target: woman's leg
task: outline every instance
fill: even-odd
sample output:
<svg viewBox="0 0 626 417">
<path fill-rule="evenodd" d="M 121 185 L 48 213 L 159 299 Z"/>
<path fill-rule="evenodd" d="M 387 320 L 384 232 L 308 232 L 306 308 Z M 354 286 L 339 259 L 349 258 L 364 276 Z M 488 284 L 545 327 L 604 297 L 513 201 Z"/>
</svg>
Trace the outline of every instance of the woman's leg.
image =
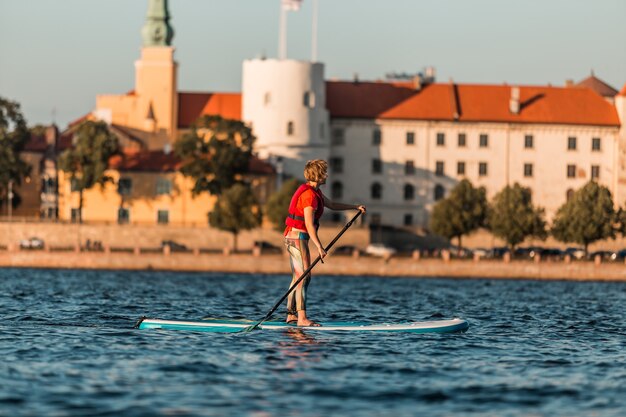
<svg viewBox="0 0 626 417">
<path fill-rule="evenodd" d="M 292 273 L 292 280 L 290 284 L 290 289 L 301 276 L 310 265 L 310 254 L 308 246 L 308 239 L 292 239 L 286 238 L 285 243 L 289 254 Z M 297 319 L 298 325 L 303 326 L 311 325 L 312 322 L 306 317 L 306 293 L 310 280 L 310 274 L 304 278 L 290 294 L 287 299 L 287 308 L 288 316 L 287 321 L 290 322 Z"/>
</svg>

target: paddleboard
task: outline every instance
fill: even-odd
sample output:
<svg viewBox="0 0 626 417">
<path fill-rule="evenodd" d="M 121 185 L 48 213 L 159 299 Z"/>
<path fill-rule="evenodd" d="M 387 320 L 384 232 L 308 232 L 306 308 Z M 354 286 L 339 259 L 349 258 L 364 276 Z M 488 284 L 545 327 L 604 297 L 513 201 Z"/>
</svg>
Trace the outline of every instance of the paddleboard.
<svg viewBox="0 0 626 417">
<path fill-rule="evenodd" d="M 469 324 L 465 319 L 456 318 L 449 320 L 425 321 L 394 324 L 374 324 L 362 322 L 326 322 L 317 327 L 301 327 L 283 322 L 264 322 L 256 329 L 265 330 L 277 330 L 300 329 L 309 331 L 322 332 L 350 331 L 387 332 L 434 333 L 444 333 L 461 332 L 469 329 Z M 250 320 L 206 319 L 199 321 L 168 320 L 142 318 L 138 322 L 135 327 L 142 330 L 147 329 L 181 330 L 211 332 L 239 332 L 256 323 Z"/>
</svg>

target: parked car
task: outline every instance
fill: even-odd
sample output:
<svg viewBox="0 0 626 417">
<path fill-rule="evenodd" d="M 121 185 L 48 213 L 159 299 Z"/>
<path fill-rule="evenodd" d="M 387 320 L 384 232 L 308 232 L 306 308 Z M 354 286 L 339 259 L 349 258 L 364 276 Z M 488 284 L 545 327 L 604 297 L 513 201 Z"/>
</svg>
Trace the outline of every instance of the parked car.
<svg viewBox="0 0 626 417">
<path fill-rule="evenodd" d="M 448 249 L 452 257 L 463 258 L 471 257 L 473 252 L 469 249 L 461 247 L 455 246 L 450 246 Z"/>
<path fill-rule="evenodd" d="M 509 248 L 507 247 L 494 247 L 490 249 L 488 253 L 488 257 L 495 258 L 502 258 L 505 254 L 510 252 Z"/>
<path fill-rule="evenodd" d="M 183 244 L 178 243 L 172 240 L 163 240 L 161 244 L 161 248 L 165 248 L 163 247 L 169 246 L 171 252 L 183 252 L 188 250 L 187 246 Z"/>
<path fill-rule="evenodd" d="M 20 240 L 20 248 L 23 249 L 43 249 L 45 244 L 43 240 L 37 237 L 31 237 L 29 238 Z"/>
<path fill-rule="evenodd" d="M 366 246 L 365 253 L 373 256 L 377 256 L 381 257 L 392 256 L 398 252 L 393 248 L 385 245 L 381 243 L 373 243 Z"/>
<path fill-rule="evenodd" d="M 273 244 L 266 241 L 255 241 L 254 243 L 254 247 L 260 249 L 262 253 L 280 253 L 283 251 L 279 247 Z"/>
<path fill-rule="evenodd" d="M 611 259 L 614 255 L 614 252 L 610 251 L 603 250 L 600 250 L 592 252 L 588 255 L 588 259 L 593 261 L 594 259 L 595 261 L 596 256 L 600 256 L 601 260 L 613 260 Z"/>
<path fill-rule="evenodd" d="M 356 246 L 350 245 L 342 245 L 344 246 L 339 246 L 331 250 L 332 254 L 343 255 L 352 255 L 355 251 L 359 251 L 359 250 Z"/>
<path fill-rule="evenodd" d="M 566 255 L 570 255 L 571 257 L 579 260 L 584 258 L 585 254 L 585 252 L 583 248 L 577 247 L 569 247 L 565 249 L 564 254 Z"/>
<path fill-rule="evenodd" d="M 488 249 L 478 247 L 480 248 L 475 248 L 471 249 L 471 251 L 473 255 L 477 255 L 482 258 L 487 257 L 489 256 L 490 252 Z"/>
<path fill-rule="evenodd" d="M 615 251 L 611 257 L 611 260 L 614 261 L 624 261 L 626 258 L 626 249 L 622 249 L 622 250 L 616 252 Z"/>
</svg>

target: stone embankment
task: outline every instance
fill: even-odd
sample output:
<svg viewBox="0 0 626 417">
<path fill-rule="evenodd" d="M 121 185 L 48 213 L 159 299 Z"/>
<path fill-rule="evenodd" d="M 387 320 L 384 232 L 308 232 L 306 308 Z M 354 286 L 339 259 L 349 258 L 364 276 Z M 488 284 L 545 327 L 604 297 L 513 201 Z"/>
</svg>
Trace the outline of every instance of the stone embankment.
<svg viewBox="0 0 626 417">
<path fill-rule="evenodd" d="M 362 256 L 330 255 L 324 264 L 317 265 L 314 273 L 328 275 L 354 275 L 390 277 L 426 277 L 526 279 L 608 281 L 626 281 L 626 265 L 622 262 L 602 262 L 598 259 L 594 262 L 564 260 L 560 261 L 540 260 L 528 261 L 488 260 L 484 259 L 464 260 L 444 258 L 421 258 L 417 252 L 413 256 L 394 257 L 387 259 Z M 168 250 L 148 250 L 139 248 L 120 250 L 107 249 L 99 252 L 72 250 L 19 250 L 15 248 L 0 249 L 0 267 L 17 267 L 91 269 L 155 270 L 282 274 L 290 273 L 289 262 L 284 254 L 263 254 L 257 249 L 247 253 L 232 253 L 228 250 L 208 252 L 197 249 L 183 253 L 173 253 Z"/>
</svg>

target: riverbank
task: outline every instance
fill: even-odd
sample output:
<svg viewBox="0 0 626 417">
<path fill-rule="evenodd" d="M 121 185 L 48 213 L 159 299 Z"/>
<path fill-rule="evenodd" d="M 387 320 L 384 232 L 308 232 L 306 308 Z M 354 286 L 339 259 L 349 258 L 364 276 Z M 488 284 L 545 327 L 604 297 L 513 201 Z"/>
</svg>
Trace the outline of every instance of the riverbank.
<svg viewBox="0 0 626 417">
<path fill-rule="evenodd" d="M 426 277 L 528 279 L 551 280 L 604 281 L 619 281 L 626 282 L 626 265 L 622 263 L 600 263 L 576 261 L 571 262 L 557 261 L 517 261 L 505 262 L 501 260 L 461 260 L 453 259 L 446 261 L 442 259 L 399 257 L 386 260 L 381 258 L 332 255 L 324 263 L 316 266 L 315 273 L 327 275 L 351 275 L 393 277 Z M 134 270 L 155 270 L 242 273 L 290 274 L 288 259 L 282 254 L 239 253 L 235 254 L 191 252 L 187 253 L 144 253 L 140 251 L 128 252 L 63 252 L 24 251 L 0 251 L 0 267 L 73 269 Z"/>
</svg>

